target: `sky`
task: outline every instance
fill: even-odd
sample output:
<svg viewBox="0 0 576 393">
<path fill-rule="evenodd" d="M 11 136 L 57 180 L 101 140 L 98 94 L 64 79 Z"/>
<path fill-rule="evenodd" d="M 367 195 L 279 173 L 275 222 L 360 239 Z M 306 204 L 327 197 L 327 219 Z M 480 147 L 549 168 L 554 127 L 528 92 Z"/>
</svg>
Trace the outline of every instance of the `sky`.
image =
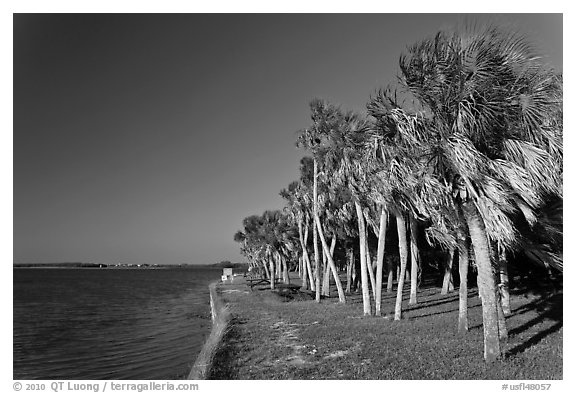
<svg viewBox="0 0 576 393">
<path fill-rule="evenodd" d="M 306 153 L 295 148 L 297 131 L 310 125 L 308 104 L 315 96 L 360 112 L 374 91 L 396 80 L 399 56 L 407 46 L 466 20 L 492 23 L 525 33 L 552 67 L 563 71 L 562 14 L 485 15 L 439 14 L 172 14 L 15 14 L 13 18 L 13 258 L 15 263 L 76 261 L 108 263 L 214 263 L 224 260 L 243 261 L 233 237 L 244 217 L 284 206 L 279 191 L 298 178 L 299 159 Z"/>
</svg>

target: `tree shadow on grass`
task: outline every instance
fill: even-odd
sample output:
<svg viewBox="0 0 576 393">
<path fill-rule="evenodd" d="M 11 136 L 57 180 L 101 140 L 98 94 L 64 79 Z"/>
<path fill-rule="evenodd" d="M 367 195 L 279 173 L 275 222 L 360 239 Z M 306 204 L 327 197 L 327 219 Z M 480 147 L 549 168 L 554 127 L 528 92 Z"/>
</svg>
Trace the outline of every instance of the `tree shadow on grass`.
<svg viewBox="0 0 576 393">
<path fill-rule="evenodd" d="M 514 315 L 518 315 L 526 313 L 532 311 L 536 311 L 540 313 L 544 316 L 548 318 L 553 319 L 562 320 L 562 316 L 563 297 L 562 293 L 556 293 L 548 296 L 544 296 L 529 303 L 523 305 L 514 310 Z"/>
<path fill-rule="evenodd" d="M 541 331 L 524 342 L 511 349 L 507 352 L 506 357 L 510 357 L 522 352 L 531 347 L 537 344 L 549 335 L 558 331 L 562 328 L 563 324 L 562 322 L 558 322 L 550 327 L 542 331 Z"/>
<path fill-rule="evenodd" d="M 452 296 L 448 298 L 443 297 L 443 298 L 438 299 L 433 299 L 426 301 L 420 301 L 416 304 L 417 305 L 409 306 L 405 309 L 408 311 L 413 311 L 425 308 L 438 306 L 444 304 L 452 303 L 458 301 L 458 296 L 454 297 Z"/>
<path fill-rule="evenodd" d="M 448 310 L 431 313 L 412 316 L 409 315 L 408 318 L 412 320 L 437 315 L 452 313 L 456 313 L 459 311 L 459 307 L 454 309 L 450 309 Z M 468 309 L 469 310 L 473 308 L 481 307 L 481 304 L 476 304 L 478 305 L 469 306 Z M 406 311 L 412 311 L 415 309 L 409 309 Z"/>
<path fill-rule="evenodd" d="M 519 326 L 509 330 L 509 337 L 519 336 L 540 324 L 549 321 L 556 321 L 553 325 L 539 331 L 507 352 L 509 357 L 522 352 L 535 345 L 551 334 L 560 330 L 563 325 L 563 297 L 562 293 L 557 293 L 550 296 L 541 298 L 522 306 L 515 310 L 514 315 L 521 315 L 531 311 L 539 312 L 537 316 Z"/>
<path fill-rule="evenodd" d="M 520 325 L 510 329 L 508 332 L 509 338 L 513 339 L 515 337 L 521 340 L 516 346 L 507 351 L 506 357 L 510 357 L 520 353 L 537 344 L 550 335 L 560 330 L 563 325 L 563 293 L 554 293 L 554 294 L 536 299 L 519 307 L 513 311 L 512 315 L 507 317 L 507 320 L 512 320 L 530 312 L 537 312 L 538 314 L 533 318 Z M 549 326 L 542 330 L 536 326 L 547 321 L 556 321 L 553 325 Z M 469 330 L 480 329 L 484 325 L 480 324 L 470 327 Z M 537 329 L 532 333 L 528 332 L 532 327 Z M 521 337 L 523 333 L 527 337 Z"/>
</svg>

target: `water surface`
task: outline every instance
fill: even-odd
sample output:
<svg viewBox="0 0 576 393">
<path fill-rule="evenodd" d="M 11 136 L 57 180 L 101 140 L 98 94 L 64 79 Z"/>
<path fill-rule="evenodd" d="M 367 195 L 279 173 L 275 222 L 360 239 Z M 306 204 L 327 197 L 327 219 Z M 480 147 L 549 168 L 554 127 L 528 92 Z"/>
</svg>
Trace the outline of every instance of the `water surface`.
<svg viewBox="0 0 576 393">
<path fill-rule="evenodd" d="M 210 319 L 208 283 L 219 278 L 221 270 L 204 268 L 182 269 L 151 269 L 30 268 L 14 270 L 13 379 L 180 379 L 186 376 L 210 330 Z"/>
</svg>

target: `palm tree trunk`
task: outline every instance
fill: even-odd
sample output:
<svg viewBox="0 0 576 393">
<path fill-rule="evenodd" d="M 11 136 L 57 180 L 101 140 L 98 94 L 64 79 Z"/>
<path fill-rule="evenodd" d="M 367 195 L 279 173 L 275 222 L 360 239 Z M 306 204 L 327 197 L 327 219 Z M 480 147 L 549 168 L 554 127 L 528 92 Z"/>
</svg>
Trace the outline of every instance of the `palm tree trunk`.
<svg viewBox="0 0 576 393">
<path fill-rule="evenodd" d="M 334 260 L 334 255 L 337 239 L 337 238 L 336 234 L 333 234 L 330 246 L 330 255 Z"/>
<path fill-rule="evenodd" d="M 484 224 L 480 217 L 476 207 L 472 202 L 466 202 L 461 205 L 467 222 L 478 269 L 478 281 L 482 302 L 484 341 L 484 357 L 487 362 L 493 362 L 501 357 L 501 351 L 499 335 L 496 290 L 494 273 L 491 266 L 489 246 L 487 238 Z"/>
<path fill-rule="evenodd" d="M 500 296 L 501 302 L 504 315 L 510 315 L 511 313 L 510 305 L 509 284 L 508 272 L 506 255 L 506 251 L 499 242 L 498 247 L 498 262 L 499 270 L 500 286 L 499 284 Z"/>
<path fill-rule="evenodd" d="M 362 210 L 358 202 L 355 202 L 355 206 L 357 215 L 359 231 L 360 241 L 359 239 L 360 255 L 361 277 L 362 284 L 363 304 L 363 309 L 364 315 L 371 315 L 370 293 L 369 293 L 367 265 L 365 247 L 366 249 L 366 243 L 365 234 L 366 234 L 364 218 L 363 215 Z"/>
<path fill-rule="evenodd" d="M 275 266 L 273 258 L 269 257 L 270 273 L 270 286 L 271 290 L 274 290 L 275 288 L 275 278 L 276 280 L 275 273 Z"/>
<path fill-rule="evenodd" d="M 352 285 L 352 272 L 354 261 L 353 249 L 347 249 L 346 251 L 348 255 L 348 261 L 346 269 L 346 293 L 349 294 L 351 293 Z"/>
<path fill-rule="evenodd" d="M 505 315 L 503 310 L 502 297 L 502 287 L 500 271 L 501 245 L 497 242 L 489 242 L 490 251 L 492 266 L 496 267 L 497 269 L 495 276 L 497 307 L 498 323 L 499 339 L 503 340 L 508 338 L 508 334 L 505 321 Z"/>
<path fill-rule="evenodd" d="M 317 225 L 313 225 L 313 236 L 315 263 L 315 278 L 316 294 L 315 298 L 316 302 L 320 302 L 321 296 L 321 284 L 320 259 L 318 247 L 317 230 Z M 314 221 L 319 220 L 318 213 L 317 183 L 318 170 L 318 166 L 316 158 L 314 158 L 313 187 L 313 211 Z"/>
<path fill-rule="evenodd" d="M 394 270 L 395 268 L 394 263 L 394 259 L 390 258 L 388 258 L 387 263 L 388 271 L 387 284 L 387 288 L 386 292 L 390 294 L 393 290 L 393 284 Z"/>
<path fill-rule="evenodd" d="M 315 298 L 316 302 L 320 302 L 321 294 L 321 272 L 319 248 L 317 243 L 318 239 L 317 228 L 315 224 L 313 227 L 313 232 L 314 254 L 315 264 L 314 268 L 315 290 Z"/>
<path fill-rule="evenodd" d="M 313 274 L 310 261 L 309 256 L 307 253 L 304 257 L 304 275 L 306 279 L 306 284 L 305 286 L 303 285 L 303 289 L 309 289 L 313 291 L 315 290 L 313 286 L 314 285 Z M 304 276 L 303 278 L 303 283 L 304 285 Z"/>
<path fill-rule="evenodd" d="M 290 284 L 290 279 L 287 261 L 286 260 L 284 257 L 280 257 L 283 269 L 283 282 L 286 284 Z"/>
<path fill-rule="evenodd" d="M 323 284 L 323 293 L 324 295 L 329 297 L 330 295 L 330 274 L 331 270 L 328 263 L 326 266 Z M 335 234 L 333 234 L 330 246 L 330 255 L 334 260 L 334 252 L 337 238 Z"/>
<path fill-rule="evenodd" d="M 360 266 L 356 264 L 356 260 L 354 255 L 353 259 L 352 272 L 352 290 L 356 292 L 358 291 L 358 283 L 360 282 L 359 277 L 358 266 Z"/>
<path fill-rule="evenodd" d="M 452 247 L 449 251 L 448 258 L 447 258 L 444 266 L 445 268 L 442 289 L 440 294 L 445 295 L 452 289 L 453 291 L 453 281 L 452 272 L 453 260 L 455 251 Z"/>
<path fill-rule="evenodd" d="M 397 213 L 396 216 L 398 235 L 399 246 L 400 262 L 400 273 L 398 277 L 397 298 L 396 296 L 395 313 L 394 320 L 401 320 L 403 289 L 406 269 L 407 261 L 407 250 L 406 227 L 406 223 L 402 213 Z"/>
<path fill-rule="evenodd" d="M 303 267 L 299 270 L 303 273 L 299 276 L 302 282 L 301 288 L 304 290 L 308 290 L 308 272 L 306 268 L 306 260 L 303 254 L 300 258 L 300 266 L 302 266 Z"/>
<path fill-rule="evenodd" d="M 503 310 L 502 303 L 502 299 L 499 293 L 497 293 L 497 301 L 498 323 L 498 331 L 500 340 L 504 340 L 508 338 L 508 333 L 505 320 L 505 316 Z"/>
<path fill-rule="evenodd" d="M 306 263 L 306 269 L 310 285 L 310 290 L 315 291 L 315 284 L 313 272 L 311 265 L 311 263 L 307 249 L 307 248 L 305 248 L 305 252 L 304 257 L 305 255 Z M 308 225 L 306 225 L 304 229 L 304 243 L 305 247 L 306 247 L 307 243 L 308 239 L 309 231 Z"/>
<path fill-rule="evenodd" d="M 322 287 L 321 294 L 324 296 L 329 296 L 329 287 L 328 289 L 329 283 L 327 283 L 327 279 L 329 276 L 330 272 L 329 267 L 327 261 L 327 254 L 325 250 L 323 248 L 322 255 L 322 267 L 323 265 L 322 272 L 323 272 L 322 279 Z"/>
<path fill-rule="evenodd" d="M 281 262 L 280 258 L 277 256 L 275 257 L 276 265 L 276 274 L 278 279 L 282 279 L 282 274 L 283 274 Z"/>
<path fill-rule="evenodd" d="M 370 282 L 372 289 L 372 295 L 375 300 L 376 296 L 376 281 L 373 266 L 369 249 L 368 238 L 368 231 L 366 231 L 366 237 L 365 235 L 366 243 L 366 257 L 368 273 L 369 273 Z"/>
<path fill-rule="evenodd" d="M 264 268 L 265 276 L 266 279 L 270 279 L 271 275 L 266 263 L 262 264 Z"/>
<path fill-rule="evenodd" d="M 381 316 L 382 288 L 383 274 L 383 265 L 385 245 L 385 241 L 387 225 L 387 212 L 383 207 L 382 209 L 380 218 L 380 222 L 378 240 L 376 274 L 376 285 L 375 308 L 375 313 L 377 316 Z"/>
<path fill-rule="evenodd" d="M 302 255 L 298 255 L 298 263 L 295 268 L 295 270 L 297 274 L 300 279 L 302 278 L 302 266 L 303 260 Z"/>
<path fill-rule="evenodd" d="M 325 253 L 327 257 L 329 266 L 332 271 L 337 289 L 339 297 L 339 303 L 346 303 L 344 291 L 340 280 L 338 274 L 334 261 L 330 253 L 330 249 L 329 249 L 324 236 L 322 227 L 318 216 L 316 216 L 316 222 L 320 239 Z M 317 287 L 317 297 L 319 292 Z M 317 286 L 319 283 L 317 280 Z"/>
<path fill-rule="evenodd" d="M 327 255 L 325 251 L 323 254 L 323 259 L 324 267 L 323 272 L 322 295 L 329 297 L 330 293 L 330 278 L 331 270 L 327 261 Z M 335 245 L 335 236 L 334 234 L 330 246 L 330 255 L 333 260 L 333 252 Z"/>
<path fill-rule="evenodd" d="M 298 221 L 299 238 L 302 250 L 301 267 L 300 274 L 301 272 L 302 290 L 308 290 L 308 275 L 306 263 L 306 256 L 307 252 L 306 245 L 304 241 L 303 227 L 301 218 Z"/>
<path fill-rule="evenodd" d="M 417 297 L 418 277 L 419 251 L 417 241 L 418 232 L 417 229 L 417 222 L 411 215 L 410 220 L 410 243 L 411 253 L 410 251 L 411 259 L 411 285 L 409 305 L 417 304 Z"/>
<path fill-rule="evenodd" d="M 459 295 L 459 308 L 458 329 L 458 333 L 463 334 L 468 331 L 468 320 L 467 316 L 468 302 L 468 285 L 467 287 L 469 259 L 468 258 L 468 243 L 461 230 L 458 237 L 459 247 L 458 246 L 459 254 L 459 276 L 460 280 Z"/>
</svg>

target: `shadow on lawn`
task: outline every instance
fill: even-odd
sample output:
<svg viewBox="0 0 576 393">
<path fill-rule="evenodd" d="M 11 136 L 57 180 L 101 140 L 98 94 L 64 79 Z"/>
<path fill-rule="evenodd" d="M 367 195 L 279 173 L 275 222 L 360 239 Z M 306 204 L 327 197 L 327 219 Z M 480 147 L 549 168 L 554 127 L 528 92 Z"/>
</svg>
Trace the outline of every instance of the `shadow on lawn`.
<svg viewBox="0 0 576 393">
<path fill-rule="evenodd" d="M 443 295 L 442 298 L 427 300 L 429 301 L 420 301 L 415 305 L 406 307 L 406 310 L 413 311 L 425 308 L 432 307 L 444 304 L 458 302 L 458 298 L 450 295 Z"/>
<path fill-rule="evenodd" d="M 555 323 L 544 330 L 538 332 L 508 351 L 508 356 L 512 356 L 522 352 L 534 345 L 538 343 L 551 334 L 556 332 L 562 328 L 563 324 L 563 293 L 557 293 L 546 297 L 540 298 L 524 305 L 515 310 L 513 316 L 519 316 L 532 311 L 538 312 L 537 316 L 514 328 L 509 330 L 509 336 L 512 337 L 516 336 L 519 337 L 524 333 L 528 332 L 530 328 L 547 321 L 555 321 Z"/>
<path fill-rule="evenodd" d="M 437 312 L 412 316 L 407 317 L 412 320 L 438 315 L 452 313 L 458 313 L 459 309 L 457 308 L 452 308 L 454 309 L 450 309 L 443 311 Z M 469 305 L 468 310 L 479 307 L 481 307 L 481 304 L 475 304 L 477 305 L 470 306 Z M 408 311 L 411 311 L 415 309 L 413 309 L 408 309 Z"/>
</svg>

